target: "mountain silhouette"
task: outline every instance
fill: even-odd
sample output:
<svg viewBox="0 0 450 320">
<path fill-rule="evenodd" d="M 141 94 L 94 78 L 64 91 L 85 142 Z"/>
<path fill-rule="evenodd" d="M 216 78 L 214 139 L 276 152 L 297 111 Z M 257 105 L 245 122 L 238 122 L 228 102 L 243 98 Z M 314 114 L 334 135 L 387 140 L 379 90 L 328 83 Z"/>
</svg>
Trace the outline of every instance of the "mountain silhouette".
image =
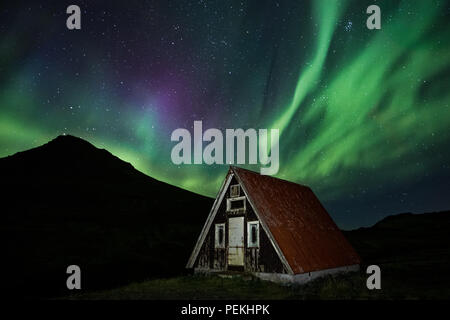
<svg viewBox="0 0 450 320">
<path fill-rule="evenodd" d="M 0 175 L 3 188 L 1 210 L 2 224 L 1 231 L 3 258 L 2 273 L 8 275 L 3 283 L 10 290 L 22 296 L 55 296 L 68 293 L 66 286 L 66 268 L 73 264 L 81 267 L 82 287 L 88 290 L 115 286 L 147 278 L 167 276 L 183 272 L 185 263 L 196 240 L 200 228 L 207 216 L 213 200 L 154 179 L 134 169 L 132 165 L 119 159 L 106 150 L 97 148 L 88 142 L 73 136 L 67 135 L 58 137 L 42 146 L 0 159 Z"/>
<path fill-rule="evenodd" d="M 1 196 L 0 212 L 1 216 L 0 233 L 2 288 L 8 296 L 40 298 L 66 296 L 72 293 L 66 286 L 68 265 L 78 265 L 81 269 L 81 286 L 83 291 L 113 288 L 136 281 L 183 274 L 186 262 L 212 205 L 213 200 L 154 179 L 134 169 L 132 165 L 119 159 L 106 150 L 97 148 L 85 140 L 71 136 L 60 136 L 44 145 L 0 159 Z M 448 268 L 450 261 L 450 211 L 417 215 L 408 213 L 386 217 L 372 227 L 343 232 L 363 259 L 362 272 L 365 276 L 365 264 L 378 264 L 383 270 L 383 282 L 401 288 L 406 281 L 419 291 L 432 296 L 444 287 L 450 287 Z"/>
</svg>

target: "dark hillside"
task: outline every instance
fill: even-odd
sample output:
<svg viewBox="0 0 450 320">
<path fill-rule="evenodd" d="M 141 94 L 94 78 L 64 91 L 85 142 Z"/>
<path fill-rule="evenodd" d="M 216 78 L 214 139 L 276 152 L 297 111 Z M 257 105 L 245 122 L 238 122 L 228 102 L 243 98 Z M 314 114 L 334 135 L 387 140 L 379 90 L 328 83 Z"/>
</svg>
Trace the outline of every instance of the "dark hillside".
<svg viewBox="0 0 450 320">
<path fill-rule="evenodd" d="M 21 296 L 38 294 L 55 295 L 65 291 L 66 267 L 72 263 L 81 266 L 84 289 L 93 289 L 119 285 L 134 280 L 182 273 L 201 226 L 206 218 L 213 200 L 181 189 L 153 179 L 134 169 L 131 164 L 124 162 L 103 149 L 98 149 L 88 142 L 72 136 L 60 136 L 43 146 L 0 159 L 0 174 L 2 186 L 1 207 L 2 222 L 1 227 L 3 256 L 2 267 L 7 276 L 2 283 Z"/>
<path fill-rule="evenodd" d="M 450 211 L 421 214 L 404 213 L 387 217 L 370 228 L 362 228 L 344 233 L 361 257 L 364 265 L 375 264 L 380 265 L 382 272 L 382 280 L 385 284 L 384 288 L 388 290 L 391 298 L 418 297 L 435 299 L 440 298 L 448 299 L 450 295 Z"/>
</svg>

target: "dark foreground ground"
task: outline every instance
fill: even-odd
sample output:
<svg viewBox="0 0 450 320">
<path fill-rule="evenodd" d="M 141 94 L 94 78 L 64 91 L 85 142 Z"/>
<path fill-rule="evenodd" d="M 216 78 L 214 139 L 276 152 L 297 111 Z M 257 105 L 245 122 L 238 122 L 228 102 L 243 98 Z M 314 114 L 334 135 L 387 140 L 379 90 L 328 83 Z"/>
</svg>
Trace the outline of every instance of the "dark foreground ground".
<svg viewBox="0 0 450 320">
<path fill-rule="evenodd" d="M 360 254 L 364 263 L 359 273 L 325 277 L 301 286 L 283 286 L 246 276 L 227 278 L 212 276 L 207 277 L 194 275 L 144 281 L 113 289 L 69 296 L 70 299 L 450 299 L 450 232 L 450 212 L 442 212 L 417 215 L 405 214 L 388 217 L 370 228 L 363 228 L 345 233 L 352 244 Z M 382 270 L 381 290 L 368 290 L 366 286 L 366 267 L 370 264 L 378 264 Z"/>
</svg>

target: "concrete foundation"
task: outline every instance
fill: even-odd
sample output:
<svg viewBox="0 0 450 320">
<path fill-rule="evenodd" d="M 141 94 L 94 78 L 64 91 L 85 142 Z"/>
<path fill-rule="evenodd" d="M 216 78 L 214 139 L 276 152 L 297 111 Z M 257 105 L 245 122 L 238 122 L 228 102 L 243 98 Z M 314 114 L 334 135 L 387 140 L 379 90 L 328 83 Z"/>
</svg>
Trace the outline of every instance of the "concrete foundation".
<svg viewBox="0 0 450 320">
<path fill-rule="evenodd" d="M 286 284 L 304 284 L 312 280 L 325 276 L 335 274 L 345 273 L 352 272 L 356 272 L 360 270 L 360 266 L 356 264 L 356 265 L 347 266 L 328 269 L 316 271 L 300 274 L 294 274 L 270 273 L 258 272 L 246 273 L 247 275 L 250 274 L 263 280 L 277 283 Z M 222 270 L 206 269 L 202 269 L 196 268 L 193 273 L 200 274 L 218 274 L 226 272 Z M 240 275 L 236 272 L 233 272 L 234 275 Z M 232 275 L 230 273 L 230 278 Z"/>
<path fill-rule="evenodd" d="M 350 265 L 352 266 L 347 266 L 316 271 L 300 274 L 293 274 L 270 273 L 266 273 L 258 272 L 253 274 L 260 279 L 284 284 L 304 284 L 312 280 L 328 275 L 343 273 L 359 271 L 359 265 Z"/>
</svg>

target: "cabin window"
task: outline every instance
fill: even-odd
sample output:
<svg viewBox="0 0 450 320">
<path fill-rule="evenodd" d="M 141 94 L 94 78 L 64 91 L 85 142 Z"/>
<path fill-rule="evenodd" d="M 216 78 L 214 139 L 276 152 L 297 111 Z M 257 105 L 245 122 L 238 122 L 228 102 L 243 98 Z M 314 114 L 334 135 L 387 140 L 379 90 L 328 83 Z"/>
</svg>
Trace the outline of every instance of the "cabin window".
<svg viewBox="0 0 450 320">
<path fill-rule="evenodd" d="M 245 196 L 241 196 L 243 197 L 231 198 L 227 199 L 227 212 L 234 214 L 245 213 L 246 209 L 246 200 Z"/>
<path fill-rule="evenodd" d="M 240 195 L 240 185 L 238 184 L 234 185 L 233 184 L 230 188 L 230 197 L 232 198 L 239 197 Z"/>
<path fill-rule="evenodd" d="M 225 224 L 221 223 L 223 224 L 216 224 L 215 227 L 215 248 L 225 248 Z"/>
<path fill-rule="evenodd" d="M 233 210 L 237 210 L 242 208 L 243 209 L 245 205 L 244 203 L 245 199 L 240 199 L 242 200 L 232 201 L 230 203 L 230 209 Z"/>
<path fill-rule="evenodd" d="M 255 248 L 259 247 L 259 223 L 258 221 L 254 221 L 252 222 L 248 222 L 247 231 L 248 247 L 251 248 Z"/>
</svg>

